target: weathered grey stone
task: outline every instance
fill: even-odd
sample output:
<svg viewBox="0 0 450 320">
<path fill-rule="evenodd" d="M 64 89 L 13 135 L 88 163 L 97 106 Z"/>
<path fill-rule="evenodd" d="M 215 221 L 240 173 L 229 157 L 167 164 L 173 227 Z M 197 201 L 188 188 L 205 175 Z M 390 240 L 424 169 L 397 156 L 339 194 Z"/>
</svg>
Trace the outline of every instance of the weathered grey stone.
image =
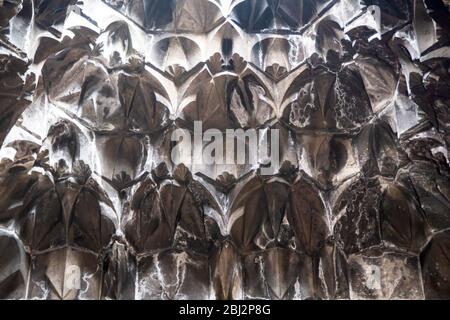
<svg viewBox="0 0 450 320">
<path fill-rule="evenodd" d="M 449 147 L 450 143 L 450 9 L 448 0 L 303 0 L 84 0 L 44 1 L 0 0 L 0 298 L 30 299 L 450 299 L 449 271 L 450 189 Z M 256 162 L 199 164 L 195 148 L 213 151 L 210 141 L 195 141 L 194 150 L 172 154 L 176 147 L 171 135 L 179 129 L 192 135 L 201 120 L 203 133 L 215 128 L 215 139 L 226 138 L 227 129 L 255 129 L 259 134 L 257 144 L 279 156 L 279 160 L 259 152 Z M 274 129 L 279 130 L 279 141 L 264 143 Z M 246 154 L 251 150 L 251 138 L 243 143 Z M 275 169 L 267 176 L 263 172 L 272 165 Z"/>
</svg>

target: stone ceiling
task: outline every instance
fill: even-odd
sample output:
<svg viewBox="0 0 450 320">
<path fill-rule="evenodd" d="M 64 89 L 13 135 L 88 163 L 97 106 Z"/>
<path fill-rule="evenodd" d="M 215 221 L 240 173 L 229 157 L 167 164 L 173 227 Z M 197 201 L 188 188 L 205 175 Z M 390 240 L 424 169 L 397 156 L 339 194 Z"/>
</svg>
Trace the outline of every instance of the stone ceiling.
<svg viewBox="0 0 450 320">
<path fill-rule="evenodd" d="M 443 299 L 450 299 L 450 170 L 449 166 L 450 118 L 450 2 L 445 0 L 85 0 L 0 0 L 0 295 L 4 299 Z M 227 129 L 280 130 L 279 165 L 271 176 L 262 175 L 260 169 L 269 163 L 260 157 L 258 165 L 244 164 L 195 165 L 180 156 L 181 164 L 173 163 L 171 134 L 178 129 L 193 130 L 195 121 L 202 121 L 203 130 L 215 129 L 224 134 Z"/>
</svg>

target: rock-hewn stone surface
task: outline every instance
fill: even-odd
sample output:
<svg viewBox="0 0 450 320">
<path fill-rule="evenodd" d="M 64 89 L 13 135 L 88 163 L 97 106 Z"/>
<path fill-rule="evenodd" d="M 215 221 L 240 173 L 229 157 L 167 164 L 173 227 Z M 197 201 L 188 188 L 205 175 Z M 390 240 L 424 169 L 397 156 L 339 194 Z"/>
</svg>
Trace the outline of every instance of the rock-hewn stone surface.
<svg viewBox="0 0 450 320">
<path fill-rule="evenodd" d="M 0 299 L 450 299 L 450 4 L 448 0 L 95 0 L 74 1 L 0 0 L 0 257 Z M 202 120 L 204 129 L 280 129 L 280 165 L 276 173 L 267 177 L 252 165 L 173 165 L 171 134 L 177 128 L 192 130 L 195 120 Z"/>
</svg>

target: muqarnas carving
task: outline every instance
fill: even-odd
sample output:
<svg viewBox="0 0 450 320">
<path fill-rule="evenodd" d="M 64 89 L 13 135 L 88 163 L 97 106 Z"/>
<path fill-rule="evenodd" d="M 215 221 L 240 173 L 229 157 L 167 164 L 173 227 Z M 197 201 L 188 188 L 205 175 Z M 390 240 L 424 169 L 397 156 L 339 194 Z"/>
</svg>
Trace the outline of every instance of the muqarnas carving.
<svg viewBox="0 0 450 320">
<path fill-rule="evenodd" d="M 0 8 L 0 299 L 450 299 L 450 3 L 446 0 L 92 0 L 76 1 L 2 0 Z M 199 165 L 173 163 L 171 134 L 178 129 L 193 130 L 195 121 L 202 121 L 203 130 L 214 128 L 225 134 L 226 129 L 280 130 L 279 165 L 272 175 L 263 175 L 260 169 L 269 163 L 261 158 L 258 165 L 233 164 Z"/>
</svg>

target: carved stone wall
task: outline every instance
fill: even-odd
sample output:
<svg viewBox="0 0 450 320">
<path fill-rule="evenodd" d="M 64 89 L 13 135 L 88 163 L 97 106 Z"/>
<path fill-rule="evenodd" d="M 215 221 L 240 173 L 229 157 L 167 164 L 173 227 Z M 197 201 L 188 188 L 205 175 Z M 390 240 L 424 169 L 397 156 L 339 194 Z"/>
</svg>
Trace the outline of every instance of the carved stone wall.
<svg viewBox="0 0 450 320">
<path fill-rule="evenodd" d="M 449 163 L 450 123 L 450 1 L 444 0 L 85 0 L 0 0 L 0 245 L 0 299 L 450 299 L 450 171 Z M 269 164 L 261 157 L 258 165 L 194 165 L 173 163 L 171 134 L 178 128 L 193 130 L 195 121 L 202 121 L 203 129 L 278 129 L 280 133 L 279 165 L 273 175 L 261 175 L 260 168 Z"/>
</svg>

